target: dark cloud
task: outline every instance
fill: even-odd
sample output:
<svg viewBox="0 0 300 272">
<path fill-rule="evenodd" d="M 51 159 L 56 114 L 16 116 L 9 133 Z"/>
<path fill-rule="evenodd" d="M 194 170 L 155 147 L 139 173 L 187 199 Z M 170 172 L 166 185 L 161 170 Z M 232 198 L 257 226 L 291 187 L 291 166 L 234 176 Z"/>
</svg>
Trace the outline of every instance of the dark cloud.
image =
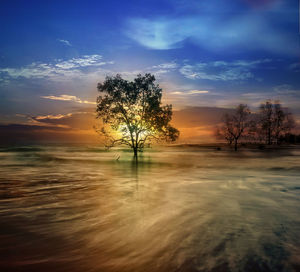
<svg viewBox="0 0 300 272">
<path fill-rule="evenodd" d="M 28 123 L 22 124 L 12 124 L 0 125 L 0 140 L 3 146 L 7 144 L 54 142 L 98 142 L 100 139 L 93 127 L 98 124 L 94 111 L 83 112 L 77 111 L 72 113 L 66 114 L 31 116 L 26 116 Z M 221 123 L 222 117 L 225 113 L 231 113 L 235 110 L 232 108 L 206 107 L 188 107 L 173 112 L 173 117 L 172 124 L 181 131 L 180 141 L 191 142 L 211 142 L 215 141 L 214 135 L 214 131 L 217 125 Z"/>
<path fill-rule="evenodd" d="M 202 126 L 209 126 L 216 125 L 221 122 L 222 116 L 225 113 L 229 113 L 233 111 L 233 109 L 220 108 L 216 107 L 188 107 L 186 108 L 178 111 L 174 111 L 173 116 L 173 121 L 174 125 L 175 125 L 182 128 L 190 128 Z"/>
<path fill-rule="evenodd" d="M 62 114 L 56 115 L 52 115 L 40 116 L 30 117 L 34 120 L 40 123 L 51 125 L 55 125 L 60 126 L 69 127 L 73 129 L 89 130 L 90 129 L 94 126 L 96 121 L 95 119 L 96 115 L 92 112 L 73 112 L 75 113 L 71 113 L 63 115 Z"/>
<path fill-rule="evenodd" d="M 93 142 L 97 141 L 97 135 L 93 128 L 95 122 L 95 118 L 94 114 L 87 112 L 78 112 L 64 115 L 55 115 L 27 117 L 28 123 L 22 124 L 4 124 L 0 125 L 0 140 L 3 145 L 10 144 L 52 142 Z"/>
<path fill-rule="evenodd" d="M 6 125 L 0 125 L 0 139 L 1 145 L 12 144 L 18 144 L 36 143 L 46 141 L 55 141 L 53 140 L 62 141 L 65 137 L 57 137 L 57 135 L 67 135 L 70 130 L 65 128 L 57 127 L 38 126 L 34 125 L 16 124 L 8 124 Z"/>
</svg>

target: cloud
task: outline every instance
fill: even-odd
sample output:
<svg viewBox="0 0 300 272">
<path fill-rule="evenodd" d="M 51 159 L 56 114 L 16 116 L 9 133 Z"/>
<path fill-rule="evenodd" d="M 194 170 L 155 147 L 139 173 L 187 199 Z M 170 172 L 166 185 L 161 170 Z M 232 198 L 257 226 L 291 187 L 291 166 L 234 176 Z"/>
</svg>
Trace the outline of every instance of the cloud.
<svg viewBox="0 0 300 272">
<path fill-rule="evenodd" d="M 211 0 L 207 1 L 191 0 L 188 1 L 184 0 L 168 0 L 169 3 L 174 5 L 174 9 L 178 12 L 195 12 L 216 13 L 221 14 L 225 13 L 229 13 L 245 11 L 249 11 L 249 7 L 258 9 L 262 8 L 266 10 L 286 9 L 287 8 L 286 1 L 280 0 L 238 0 L 240 1 L 224 0 L 221 1 L 217 0 Z"/>
<path fill-rule="evenodd" d="M 173 61 L 174 62 L 169 62 L 163 63 L 149 67 L 144 69 L 144 72 L 149 72 L 153 74 L 158 78 L 162 77 L 160 76 L 171 72 L 173 72 L 177 70 L 179 66 L 177 63 Z"/>
<path fill-rule="evenodd" d="M 174 27 L 178 27 L 176 20 L 168 19 L 149 20 L 142 18 L 133 18 L 128 21 L 126 34 L 131 38 L 139 43 L 144 46 L 153 49 L 170 49 L 177 48 L 182 46 L 180 43 L 189 36 L 187 29 L 185 31 L 183 25 L 180 31 Z M 185 21 L 181 21 L 182 24 L 185 25 Z M 193 33 L 191 31 L 190 35 Z"/>
<path fill-rule="evenodd" d="M 164 74 L 168 73 L 177 69 L 179 65 L 175 62 L 167 62 L 137 70 L 126 70 L 128 71 L 103 68 L 106 66 L 114 64 L 114 61 L 104 61 L 102 55 L 85 55 L 80 57 L 68 59 L 67 60 L 57 59 L 55 61 L 47 63 L 34 62 L 21 68 L 0 68 L 0 84 L 7 84 L 9 80 L 22 78 L 29 79 L 35 79 L 50 80 L 60 82 L 67 82 L 73 80 L 80 80 L 82 82 L 98 80 L 108 75 L 114 75 L 117 73 L 121 74 L 122 76 L 131 80 L 136 77 L 136 74 L 151 73 L 159 77 Z"/>
<path fill-rule="evenodd" d="M 188 91 L 182 92 L 184 91 L 178 91 L 170 92 L 170 94 L 181 95 L 186 95 L 201 94 L 206 94 L 210 92 L 211 91 L 205 90 L 192 90 Z"/>
<path fill-rule="evenodd" d="M 292 87 L 291 85 L 287 84 L 281 84 L 283 85 L 279 85 L 274 87 L 274 91 L 278 94 L 283 95 L 294 95 L 299 94 L 300 96 L 300 90 L 298 90 Z"/>
<path fill-rule="evenodd" d="M 263 102 L 269 99 L 276 100 L 280 101 L 285 107 L 289 107 L 292 111 L 293 113 L 297 114 L 297 118 L 299 119 L 299 114 L 300 104 L 299 102 L 300 90 L 295 88 L 292 86 L 288 84 L 280 84 L 282 85 L 275 86 L 272 88 L 267 88 L 269 89 L 254 92 L 241 94 L 241 97 L 243 97 L 247 100 L 243 101 L 243 102 L 255 108 L 257 107 Z"/>
<path fill-rule="evenodd" d="M 45 115 L 37 116 L 36 115 L 35 120 L 43 120 L 47 119 L 54 120 L 59 120 L 59 119 L 71 117 L 74 114 L 70 113 L 67 113 L 69 114 L 65 114 L 51 115 Z"/>
<path fill-rule="evenodd" d="M 43 127 L 60 128 L 70 128 L 68 125 L 64 124 L 50 122 L 49 124 L 48 120 L 57 120 L 70 117 L 72 116 L 72 114 L 68 114 L 64 115 L 63 114 L 55 115 L 50 115 L 42 116 L 44 115 L 38 116 L 33 116 L 25 114 L 15 114 L 15 116 L 20 117 L 22 121 L 17 123 L 16 125 L 35 126 Z"/>
<path fill-rule="evenodd" d="M 164 63 L 157 65 L 151 67 L 154 69 L 166 69 L 170 70 L 175 69 L 178 67 L 178 64 L 174 62 L 170 62 L 168 63 Z"/>
<path fill-rule="evenodd" d="M 286 31 L 291 16 L 284 16 L 278 11 L 274 12 L 277 16 L 268 11 L 255 12 L 253 11 L 229 13 L 207 13 L 203 10 L 199 14 L 191 16 L 191 15 L 172 17 L 172 16 L 147 19 L 143 18 L 131 18 L 127 21 L 125 34 L 130 38 L 145 47 L 158 50 L 165 50 L 183 47 L 186 41 L 191 42 L 209 51 L 233 50 L 237 51 L 261 50 L 273 53 L 278 53 L 286 55 L 295 55 L 299 53 L 298 36 L 291 31 Z M 273 26 L 278 24 L 278 28 Z M 297 20 L 293 23 L 297 24 Z"/>
<path fill-rule="evenodd" d="M 294 63 L 290 64 L 288 68 L 291 70 L 296 71 L 294 72 L 299 72 L 300 70 L 300 63 L 298 62 L 296 63 Z"/>
<path fill-rule="evenodd" d="M 79 142 L 77 143 L 90 142 L 97 143 L 98 139 L 98 135 L 92 130 L 83 130 L 77 129 L 75 130 L 69 127 L 65 126 L 64 127 L 58 126 L 43 125 L 21 124 L 5 124 L 7 125 L 0 124 L 0 140 L 2 144 L 25 144 L 49 142 L 53 143 L 54 142 L 60 143 L 65 142 L 69 143 L 72 142 Z"/>
<path fill-rule="evenodd" d="M 230 62 L 220 61 L 195 63 L 194 65 L 188 64 L 183 65 L 179 70 L 181 74 L 187 78 L 192 79 L 201 79 L 215 81 L 236 81 L 234 80 L 242 81 L 250 79 L 254 77 L 254 76 L 251 70 L 255 68 L 259 65 L 270 62 L 270 59 L 265 59 L 261 60 L 249 61 L 243 60 L 239 60 Z"/>
<path fill-rule="evenodd" d="M 187 93 L 192 94 L 202 94 L 209 93 L 209 91 L 207 90 L 192 90 Z"/>
<path fill-rule="evenodd" d="M 233 111 L 232 107 L 228 109 L 219 107 L 202 107 L 197 106 L 193 107 L 187 107 L 177 111 L 174 111 L 173 116 L 174 114 L 173 122 L 179 127 L 184 128 L 188 128 L 197 127 L 205 125 L 215 125 L 221 122 L 223 114 L 225 113 L 229 113 Z"/>
<path fill-rule="evenodd" d="M 1 143 L 13 143 L 20 142 L 24 143 L 29 142 L 39 142 L 43 141 L 47 142 L 51 141 L 52 142 L 84 142 L 91 141 L 95 142 L 99 141 L 99 137 L 92 128 L 96 121 L 94 112 L 74 112 L 70 113 L 31 116 L 22 114 L 17 114 L 26 120 L 22 123 L 12 124 L 12 123 L 4 125 L 0 123 L 0 137 Z M 230 112 L 230 109 L 223 109 L 212 107 L 189 107 L 178 111 L 174 110 L 172 123 L 181 130 L 181 138 L 189 141 L 194 138 L 198 141 L 202 139 L 205 141 L 211 139 L 211 132 L 214 125 L 220 122 L 222 114 L 226 112 Z"/>
<path fill-rule="evenodd" d="M 180 141 L 194 142 L 198 143 L 202 141 L 207 142 L 211 142 L 215 141 L 214 133 L 216 125 L 220 124 L 222 117 L 225 113 L 230 113 L 235 110 L 231 108 L 205 107 L 201 107 L 197 106 L 195 107 L 186 107 L 182 109 L 173 112 L 173 117 L 172 122 L 176 128 L 180 129 Z"/>
<path fill-rule="evenodd" d="M 262 0 L 264 1 L 258 0 L 243 0 L 250 6 L 251 6 L 256 9 L 267 8 L 279 7 L 280 6 L 282 1 L 274 0 Z"/>
<path fill-rule="evenodd" d="M 72 46 L 72 44 L 67 40 L 62 39 L 58 39 L 59 42 L 63 43 L 63 44 L 68 46 Z"/>
<path fill-rule="evenodd" d="M 34 78 L 39 79 L 45 79 L 65 81 L 71 79 L 75 78 L 79 78 L 83 79 L 87 76 L 93 75 L 93 72 L 90 71 L 86 72 L 85 69 L 90 68 L 94 69 L 94 73 L 99 73 L 99 67 L 104 65 L 113 64 L 113 61 L 103 61 L 101 55 L 85 55 L 81 57 L 64 60 L 60 59 L 56 60 L 52 63 L 44 63 L 34 62 L 24 67 L 18 68 L 0 68 L 0 75 L 4 78 L 10 78 L 14 79 L 23 78 L 30 79 Z"/>
<path fill-rule="evenodd" d="M 100 55 L 86 55 L 80 58 L 74 58 L 64 61 L 60 61 L 54 66 L 63 69 L 69 69 L 86 67 L 91 66 L 102 66 L 106 64 L 113 64 L 113 62 L 104 62 L 100 60 L 102 60 L 102 56 Z"/>
<path fill-rule="evenodd" d="M 60 127 L 69 128 L 73 130 L 92 130 L 95 122 L 95 114 L 94 112 L 84 111 L 76 111 L 76 112 L 61 114 L 51 115 L 53 114 L 47 115 L 40 115 L 27 117 L 27 118 L 31 123 L 35 123 L 39 125 L 49 126 Z"/>
<path fill-rule="evenodd" d="M 174 62 L 168 62 L 155 65 L 143 68 L 137 70 L 137 69 L 129 71 L 106 71 L 106 75 L 115 75 L 116 73 L 129 80 L 133 80 L 138 74 L 150 73 L 156 76 L 156 78 L 161 78 L 162 75 L 172 72 L 177 70 L 179 66 L 176 62 L 172 61 Z"/>
<path fill-rule="evenodd" d="M 46 96 L 40 96 L 43 98 L 52 100 L 65 101 L 71 101 L 82 104 L 90 104 L 94 105 L 97 103 L 95 102 L 88 101 L 86 100 L 82 100 L 76 96 L 68 95 L 63 94 L 63 95 L 56 96 L 52 95 Z"/>
<path fill-rule="evenodd" d="M 15 114 L 19 118 L 13 123 L 23 125 L 43 127 L 56 128 L 60 128 L 74 130 L 92 130 L 95 122 L 95 111 L 75 111 L 70 113 L 66 113 L 41 115 Z"/>
</svg>

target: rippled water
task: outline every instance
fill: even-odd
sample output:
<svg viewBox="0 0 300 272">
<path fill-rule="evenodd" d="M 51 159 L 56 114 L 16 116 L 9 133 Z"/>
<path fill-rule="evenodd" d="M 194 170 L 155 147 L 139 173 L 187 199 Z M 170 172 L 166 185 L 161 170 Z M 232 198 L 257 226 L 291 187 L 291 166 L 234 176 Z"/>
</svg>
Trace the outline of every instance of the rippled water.
<svg viewBox="0 0 300 272">
<path fill-rule="evenodd" d="M 211 148 L 167 148 L 144 153 L 137 165 L 131 158 L 131 154 L 123 150 L 105 151 L 98 147 L 74 146 L 34 146 L 36 147 L 0 148 L 0 271 L 113 271 L 117 272 L 178 271 L 300 271 L 300 149 L 276 151 L 241 151 L 236 153 L 228 151 L 216 151 Z"/>
</svg>

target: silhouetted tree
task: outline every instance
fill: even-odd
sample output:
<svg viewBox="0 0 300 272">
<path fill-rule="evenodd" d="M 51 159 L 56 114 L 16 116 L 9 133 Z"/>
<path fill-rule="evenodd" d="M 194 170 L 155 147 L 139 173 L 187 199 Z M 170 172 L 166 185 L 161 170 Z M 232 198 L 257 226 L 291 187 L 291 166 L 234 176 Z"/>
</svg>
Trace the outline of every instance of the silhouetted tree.
<svg viewBox="0 0 300 272">
<path fill-rule="evenodd" d="M 239 139 L 245 134 L 247 129 L 249 128 L 251 123 L 249 119 L 250 114 L 251 114 L 250 110 L 247 105 L 241 104 L 236 108 L 236 109 L 234 113 L 230 114 L 226 113 L 223 117 L 223 123 L 222 127 L 219 128 L 219 132 L 230 144 L 234 141 L 234 147 L 235 151 L 237 151 L 238 143 Z"/>
<path fill-rule="evenodd" d="M 225 126 L 221 126 L 223 127 L 217 127 L 215 133 L 216 138 L 219 139 L 225 139 L 228 143 L 229 145 L 233 145 L 232 144 L 234 140 L 233 136 L 231 134 Z"/>
<path fill-rule="evenodd" d="M 280 141 L 283 142 L 291 144 L 299 144 L 300 142 L 300 134 L 287 133 L 288 134 L 283 135 L 280 137 Z"/>
<path fill-rule="evenodd" d="M 276 101 L 273 103 L 270 99 L 260 105 L 259 112 L 259 120 L 257 128 L 258 133 L 263 135 L 265 139 L 266 144 L 270 145 L 274 142 L 278 144 L 280 139 L 284 134 L 289 133 L 294 126 L 294 120 L 292 114 L 282 107 L 280 102 Z"/>
<path fill-rule="evenodd" d="M 172 117 L 172 105 L 168 105 L 162 106 L 161 102 L 162 94 L 162 89 L 155 82 L 155 77 L 150 74 L 139 75 L 132 81 L 128 81 L 124 79 L 119 75 L 111 77 L 107 77 L 103 83 L 98 83 L 98 91 L 103 94 L 97 98 L 97 118 L 102 119 L 102 126 L 97 131 L 105 138 L 107 147 L 111 147 L 117 145 L 126 145 L 132 148 L 135 157 L 137 158 L 138 151 L 142 151 L 144 147 L 149 145 L 154 141 L 175 141 L 179 136 L 179 131 L 170 125 Z"/>
</svg>

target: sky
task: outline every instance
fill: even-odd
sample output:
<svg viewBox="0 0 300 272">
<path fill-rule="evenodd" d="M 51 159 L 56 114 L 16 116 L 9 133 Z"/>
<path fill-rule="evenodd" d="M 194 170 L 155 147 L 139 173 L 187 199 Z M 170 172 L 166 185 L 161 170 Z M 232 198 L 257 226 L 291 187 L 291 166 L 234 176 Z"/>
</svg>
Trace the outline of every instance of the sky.
<svg viewBox="0 0 300 272">
<path fill-rule="evenodd" d="M 0 141 L 30 140 L 35 141 L 97 141 L 97 136 L 94 131 L 97 90 L 97 83 L 103 81 L 107 75 L 121 74 L 124 78 L 131 80 L 139 73 L 153 73 L 163 90 L 163 102 L 173 104 L 174 114 L 174 123 L 182 132 L 182 138 L 186 141 L 204 141 L 212 140 L 212 132 L 215 125 L 219 122 L 221 113 L 234 107 L 241 103 L 247 103 L 254 112 L 265 99 L 276 99 L 291 110 L 299 123 L 300 117 L 300 87 L 299 2 L 295 0 L 284 1 L 278 0 L 187 0 L 75 1 L 66 1 L 2 0 L 0 11 Z"/>
</svg>

